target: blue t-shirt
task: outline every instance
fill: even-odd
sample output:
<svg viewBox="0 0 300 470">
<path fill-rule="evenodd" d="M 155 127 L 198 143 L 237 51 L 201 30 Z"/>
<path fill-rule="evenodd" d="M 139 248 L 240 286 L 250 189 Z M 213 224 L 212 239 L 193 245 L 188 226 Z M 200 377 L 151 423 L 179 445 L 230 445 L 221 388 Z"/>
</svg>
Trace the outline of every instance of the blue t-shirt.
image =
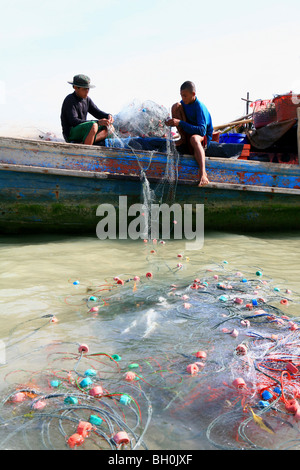
<svg viewBox="0 0 300 470">
<path fill-rule="evenodd" d="M 192 135 L 196 134 L 202 136 L 202 137 L 207 136 L 207 148 L 212 140 L 213 130 L 212 119 L 210 114 L 208 110 L 204 104 L 198 100 L 197 96 L 196 99 L 193 103 L 186 105 L 181 101 L 187 120 L 187 122 L 181 120 L 179 126 L 187 133 Z"/>
</svg>

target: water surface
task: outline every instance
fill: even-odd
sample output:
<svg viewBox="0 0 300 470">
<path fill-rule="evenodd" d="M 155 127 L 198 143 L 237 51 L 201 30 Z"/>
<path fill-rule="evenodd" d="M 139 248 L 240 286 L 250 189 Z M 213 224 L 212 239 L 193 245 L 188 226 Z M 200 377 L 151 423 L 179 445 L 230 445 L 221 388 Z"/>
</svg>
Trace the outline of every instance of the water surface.
<svg viewBox="0 0 300 470">
<path fill-rule="evenodd" d="M 185 241 L 170 241 L 155 244 L 136 241 L 99 240 L 93 237 L 37 237 L 0 238 L 0 299 L 1 309 L 0 324 L 2 345 L 1 396 L 5 397 L 20 382 L 25 383 L 28 370 L 37 374 L 54 365 L 48 351 L 77 353 L 78 344 L 87 343 L 90 352 L 100 352 L 120 355 L 119 369 L 109 376 L 115 387 L 124 385 L 124 375 L 130 363 L 138 363 L 143 379 L 140 384 L 154 408 L 144 439 L 149 449 L 214 449 L 214 442 L 206 437 L 210 424 L 224 409 L 224 399 L 217 394 L 212 398 L 207 392 L 209 386 L 221 390 L 223 381 L 231 378 L 235 347 L 241 339 L 222 334 L 221 323 L 236 307 L 231 299 L 223 303 L 218 299 L 223 292 L 217 289 L 215 276 L 239 283 L 242 278 L 258 284 L 264 279 L 263 293 L 269 303 L 292 317 L 299 316 L 299 288 L 300 234 L 269 234 L 248 236 L 223 233 L 207 233 L 203 249 L 186 251 Z M 186 373 L 186 366 L 195 360 L 194 351 L 205 350 L 208 354 L 205 373 L 192 377 Z M 218 442 L 226 445 L 233 440 L 227 421 L 218 429 Z M 26 440 L 12 438 L 5 443 L 5 448 L 29 448 Z M 194 291 L 189 288 L 196 277 L 207 283 L 207 288 Z M 41 449 L 40 434 L 35 432 L 30 447 Z M 286 289 L 290 290 L 288 308 L 279 303 L 281 299 L 287 297 Z M 124 285 L 116 285 L 115 276 L 125 281 Z M 55 368 L 64 367 L 56 357 Z M 96 304 L 99 308 L 98 312 L 89 311 Z M 65 442 L 59 442 L 57 448 L 65 448 Z M 249 290 L 249 299 L 257 295 Z M 245 294 L 246 282 L 240 287 Z M 133 281 L 134 276 L 139 276 L 140 281 Z M 50 322 L 52 315 L 58 322 Z M 97 300 L 88 300 L 92 294 Z M 152 278 L 145 277 L 151 271 Z M 256 275 L 260 270 L 262 277 Z M 228 326 L 236 327 L 234 322 Z"/>
</svg>

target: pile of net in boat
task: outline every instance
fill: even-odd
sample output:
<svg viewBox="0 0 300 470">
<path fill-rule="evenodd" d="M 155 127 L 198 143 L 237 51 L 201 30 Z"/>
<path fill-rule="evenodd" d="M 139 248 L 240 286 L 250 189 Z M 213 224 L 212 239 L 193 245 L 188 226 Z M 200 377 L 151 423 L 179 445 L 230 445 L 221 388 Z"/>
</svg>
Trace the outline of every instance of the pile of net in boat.
<svg viewBox="0 0 300 470">
<path fill-rule="evenodd" d="M 140 177 L 142 184 L 141 197 L 141 201 L 144 205 L 145 211 L 145 219 L 150 232 L 151 225 L 150 206 L 154 203 L 165 203 L 170 205 L 174 203 L 177 188 L 179 155 L 176 148 L 171 128 L 166 126 L 165 122 L 169 115 L 168 111 L 162 106 L 149 100 L 142 103 L 134 101 L 127 106 L 114 117 L 114 124 L 109 130 L 109 137 L 105 139 L 105 147 L 112 148 L 128 149 L 133 152 L 140 169 Z M 147 172 L 151 165 L 153 157 L 157 152 L 165 154 L 162 158 L 161 165 L 162 172 L 155 185 L 150 185 L 147 176 Z M 145 160 L 144 151 L 147 151 L 147 156 Z"/>
<path fill-rule="evenodd" d="M 109 135 L 105 142 L 106 147 L 122 148 L 138 150 L 142 150 L 166 152 L 171 140 L 171 132 L 170 127 L 167 127 L 165 123 L 169 116 L 167 109 L 163 106 L 149 100 L 142 102 L 134 100 L 122 109 L 119 113 L 114 116 L 114 124 L 109 130 Z"/>
<path fill-rule="evenodd" d="M 114 123 L 115 133 L 120 137 L 160 137 L 167 138 L 167 129 L 165 122 L 169 115 L 167 109 L 163 106 L 149 100 L 142 102 L 135 100 L 121 110 L 114 118 Z"/>
</svg>

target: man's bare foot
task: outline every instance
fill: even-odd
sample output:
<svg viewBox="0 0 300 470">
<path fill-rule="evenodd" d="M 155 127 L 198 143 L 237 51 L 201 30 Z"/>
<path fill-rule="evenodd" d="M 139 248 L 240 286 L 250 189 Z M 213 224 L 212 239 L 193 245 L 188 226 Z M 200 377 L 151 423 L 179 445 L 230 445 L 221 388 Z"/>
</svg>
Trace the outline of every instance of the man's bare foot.
<svg viewBox="0 0 300 470">
<path fill-rule="evenodd" d="M 204 186 L 210 183 L 209 182 L 206 172 L 200 179 L 200 181 L 198 185 L 198 187 Z"/>
</svg>

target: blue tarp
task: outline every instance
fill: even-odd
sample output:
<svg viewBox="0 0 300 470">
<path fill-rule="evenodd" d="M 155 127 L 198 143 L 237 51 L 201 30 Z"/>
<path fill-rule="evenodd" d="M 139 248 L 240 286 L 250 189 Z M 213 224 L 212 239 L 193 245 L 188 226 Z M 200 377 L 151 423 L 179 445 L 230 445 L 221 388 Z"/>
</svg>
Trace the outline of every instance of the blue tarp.
<svg viewBox="0 0 300 470">
<path fill-rule="evenodd" d="M 137 150 L 156 151 L 164 153 L 168 152 L 167 151 L 167 140 L 164 138 L 148 137 L 150 138 L 134 137 L 129 137 L 125 138 L 121 138 L 105 139 L 105 147 L 112 148 L 120 148 Z M 211 142 L 208 149 L 205 150 L 206 156 L 213 157 L 221 157 L 225 158 L 236 157 L 240 156 L 243 149 L 244 144 L 222 144 L 215 142 Z"/>
<path fill-rule="evenodd" d="M 105 147 L 114 148 L 121 148 L 139 150 L 150 150 L 148 151 L 155 150 L 161 152 L 167 152 L 167 140 L 163 138 L 153 138 L 131 137 L 126 138 L 121 138 L 105 139 Z"/>
</svg>

